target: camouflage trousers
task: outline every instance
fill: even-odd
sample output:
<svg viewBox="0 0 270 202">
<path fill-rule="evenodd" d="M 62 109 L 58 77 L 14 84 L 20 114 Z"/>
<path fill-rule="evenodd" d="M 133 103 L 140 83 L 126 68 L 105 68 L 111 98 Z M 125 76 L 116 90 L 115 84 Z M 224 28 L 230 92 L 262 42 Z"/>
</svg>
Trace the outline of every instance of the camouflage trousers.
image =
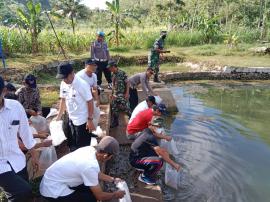
<svg viewBox="0 0 270 202">
<path fill-rule="evenodd" d="M 150 53 L 148 57 L 148 67 L 154 68 L 153 69 L 156 75 L 159 73 L 160 61 L 159 55 L 154 53 Z"/>
<path fill-rule="evenodd" d="M 112 118 L 111 116 L 112 125 L 118 125 L 118 120 L 120 111 L 121 112 L 125 112 L 130 118 L 131 113 L 130 104 L 129 106 L 129 101 L 127 100 L 122 96 L 119 96 L 112 100 L 111 105 L 111 112 Z"/>
</svg>

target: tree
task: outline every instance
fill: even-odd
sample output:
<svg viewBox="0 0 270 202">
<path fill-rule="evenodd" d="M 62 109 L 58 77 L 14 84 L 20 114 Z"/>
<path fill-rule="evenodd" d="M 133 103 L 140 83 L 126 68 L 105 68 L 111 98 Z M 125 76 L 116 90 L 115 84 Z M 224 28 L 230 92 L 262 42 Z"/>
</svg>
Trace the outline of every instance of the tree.
<svg viewBox="0 0 270 202">
<path fill-rule="evenodd" d="M 18 15 L 17 21 L 18 25 L 25 29 L 28 33 L 29 31 L 31 35 L 32 49 L 32 53 L 34 54 L 38 52 L 38 36 L 44 26 L 44 24 L 41 19 L 41 3 L 34 3 L 33 0 L 29 0 L 26 4 L 26 6 L 25 10 L 24 10 L 20 8 L 17 9 L 17 17 Z"/>
<path fill-rule="evenodd" d="M 137 16 L 136 16 L 129 12 L 128 11 L 124 12 L 121 11 L 120 8 L 119 0 L 113 0 L 111 3 L 107 1 L 106 0 L 106 4 L 111 14 L 111 21 L 115 28 L 115 29 L 108 34 L 112 38 L 109 40 L 115 39 L 117 47 L 119 47 L 119 41 L 120 37 L 124 37 L 124 35 L 120 33 L 120 28 L 124 28 L 132 26 L 131 25 L 127 20 L 126 18 L 129 17 L 135 19 L 140 22 L 140 21 Z"/>
<path fill-rule="evenodd" d="M 159 16 L 164 19 L 168 22 L 168 29 L 171 30 L 173 26 L 175 17 L 176 17 L 178 13 L 179 15 L 179 11 L 183 8 L 181 7 L 185 6 L 185 2 L 181 0 L 168 0 L 164 2 L 166 3 L 158 4 L 156 6 L 161 15 Z"/>
<path fill-rule="evenodd" d="M 56 9 L 59 10 L 62 16 L 67 18 L 70 20 L 73 32 L 74 35 L 75 33 L 75 29 L 77 21 L 77 19 L 87 17 L 88 10 L 82 3 L 81 5 L 81 0 L 58 0 L 56 4 Z"/>
</svg>

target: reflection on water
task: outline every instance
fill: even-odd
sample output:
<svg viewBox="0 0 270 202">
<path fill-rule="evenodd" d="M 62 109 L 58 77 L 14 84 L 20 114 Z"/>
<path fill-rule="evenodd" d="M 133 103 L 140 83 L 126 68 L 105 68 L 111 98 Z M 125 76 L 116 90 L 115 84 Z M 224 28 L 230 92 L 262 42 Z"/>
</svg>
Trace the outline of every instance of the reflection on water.
<svg viewBox="0 0 270 202">
<path fill-rule="evenodd" d="M 196 202 L 204 201 L 213 202 L 265 202 L 270 201 L 270 101 L 270 90 L 264 85 L 255 85 L 244 84 L 224 85 L 207 83 L 209 84 L 192 84 L 181 87 L 171 87 L 180 112 L 176 116 L 171 128 L 171 132 L 176 142 L 179 153 L 176 157 L 177 161 L 184 165 L 184 169 L 179 179 L 179 190 L 174 192 L 175 201 Z"/>
</svg>

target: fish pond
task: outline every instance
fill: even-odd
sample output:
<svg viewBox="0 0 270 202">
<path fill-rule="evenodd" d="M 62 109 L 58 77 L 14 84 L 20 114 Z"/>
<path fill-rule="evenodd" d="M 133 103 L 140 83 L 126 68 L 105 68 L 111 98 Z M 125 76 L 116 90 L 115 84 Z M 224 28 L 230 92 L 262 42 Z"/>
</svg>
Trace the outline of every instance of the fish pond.
<svg viewBox="0 0 270 202">
<path fill-rule="evenodd" d="M 178 190 L 166 188 L 164 197 L 169 201 L 186 202 L 266 202 L 270 201 L 270 87 L 270 82 L 220 82 L 205 81 L 194 83 L 180 83 L 171 85 L 171 90 L 175 99 L 179 111 L 174 117 L 169 129 L 175 143 L 173 151 L 175 159 L 183 166 L 183 170 L 178 175 Z"/>
</svg>

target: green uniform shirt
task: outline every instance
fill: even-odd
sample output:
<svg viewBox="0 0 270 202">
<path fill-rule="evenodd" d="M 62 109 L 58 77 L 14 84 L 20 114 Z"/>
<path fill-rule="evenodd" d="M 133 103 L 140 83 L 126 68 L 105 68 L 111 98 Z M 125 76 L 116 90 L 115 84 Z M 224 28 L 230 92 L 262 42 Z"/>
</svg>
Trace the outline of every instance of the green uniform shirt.
<svg viewBox="0 0 270 202">
<path fill-rule="evenodd" d="M 127 89 L 126 88 L 126 84 L 128 80 L 128 78 L 125 72 L 119 69 L 118 70 L 115 74 L 114 72 L 112 77 L 113 85 L 113 90 L 112 94 L 116 96 L 124 96 L 125 93 Z"/>
<path fill-rule="evenodd" d="M 163 50 L 164 48 L 164 44 L 165 40 L 161 37 L 155 41 L 149 55 L 148 60 L 148 66 L 153 68 L 155 68 L 153 69 L 158 68 L 159 63 L 160 53 L 156 50 L 158 49 Z"/>
</svg>

